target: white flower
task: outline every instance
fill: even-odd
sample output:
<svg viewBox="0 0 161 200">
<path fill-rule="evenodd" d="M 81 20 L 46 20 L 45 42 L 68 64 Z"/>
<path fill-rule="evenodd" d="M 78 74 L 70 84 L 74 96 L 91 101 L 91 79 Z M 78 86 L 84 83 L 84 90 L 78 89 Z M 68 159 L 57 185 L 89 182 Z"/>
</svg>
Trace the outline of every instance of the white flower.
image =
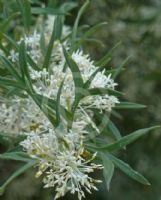
<svg viewBox="0 0 161 200">
<path fill-rule="evenodd" d="M 10 55 L 8 57 L 11 61 L 15 63 L 16 62 L 18 61 L 18 56 L 20 55 L 16 52 L 14 52 L 16 51 L 12 49 L 10 52 Z"/>
<path fill-rule="evenodd" d="M 96 108 L 101 111 L 104 110 L 106 110 L 110 112 L 111 111 L 114 106 L 115 108 L 115 104 L 120 103 L 117 97 L 113 96 L 105 95 L 101 96 L 95 95 L 96 96 L 91 96 L 84 98 L 81 102 L 83 106 L 84 104 L 85 108 Z"/>
<path fill-rule="evenodd" d="M 105 71 L 104 69 L 102 72 L 98 72 L 94 78 L 91 84 L 91 88 L 106 88 L 114 90 L 116 88 L 114 87 L 118 85 L 118 84 L 114 82 L 115 81 L 111 78 L 111 74 L 107 75 L 109 76 L 104 75 Z"/>
<path fill-rule="evenodd" d="M 92 61 L 91 60 L 89 56 L 90 55 L 85 55 L 82 53 L 84 52 L 79 50 L 77 51 L 72 54 L 72 58 L 76 63 L 78 65 L 79 69 L 81 72 L 82 76 L 85 82 L 87 80 L 96 69 L 95 65 L 94 67 L 94 62 Z"/>
<path fill-rule="evenodd" d="M 47 129 L 52 126 L 51 125 L 49 121 L 39 108 L 31 98 L 22 98 L 19 97 L 8 100 L 3 100 L 3 101 L 0 105 L 0 132 L 3 133 L 10 135 L 14 135 L 16 136 L 23 133 L 29 132 L 33 129 L 36 130 L 34 129 L 42 130 Z"/>
<path fill-rule="evenodd" d="M 91 157 L 85 160 L 82 156 L 84 150 L 82 146 L 82 142 L 81 133 L 75 133 L 71 131 L 66 133 L 63 135 L 58 137 L 56 130 L 50 129 L 47 133 L 30 132 L 32 133 L 27 134 L 27 138 L 21 144 L 31 157 L 38 160 L 39 172 L 35 175 L 38 176 L 44 173 L 44 177 L 43 181 L 45 185 L 44 187 L 54 187 L 56 191 L 55 199 L 65 195 L 69 191 L 72 193 L 78 193 L 78 197 L 80 200 L 85 196 L 83 190 L 85 190 L 90 193 L 92 189 L 96 190 L 95 183 L 101 182 L 90 177 L 89 178 L 89 173 L 94 172 L 95 169 L 102 169 L 102 166 L 90 162 L 95 158 L 95 154 Z"/>
</svg>

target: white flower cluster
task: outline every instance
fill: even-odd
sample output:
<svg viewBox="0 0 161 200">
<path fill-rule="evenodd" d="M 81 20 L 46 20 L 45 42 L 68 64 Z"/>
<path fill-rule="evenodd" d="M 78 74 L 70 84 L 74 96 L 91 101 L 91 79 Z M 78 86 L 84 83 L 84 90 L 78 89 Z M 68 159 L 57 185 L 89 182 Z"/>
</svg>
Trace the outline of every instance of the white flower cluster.
<svg viewBox="0 0 161 200">
<path fill-rule="evenodd" d="M 83 139 L 81 134 L 76 132 L 71 131 L 63 134 L 62 130 L 61 135 L 52 129 L 49 129 L 47 133 L 38 133 L 32 132 L 29 134 L 27 134 L 27 139 L 20 143 L 31 157 L 35 158 L 39 161 L 38 166 L 39 166 L 39 170 L 36 175 L 38 177 L 45 173 L 43 181 L 45 185 L 44 188 L 50 187 L 54 187 L 56 192 L 55 199 L 65 195 L 69 190 L 72 194 L 77 193 L 80 200 L 85 196 L 83 189 L 90 193 L 91 193 L 91 189 L 97 189 L 94 184 L 101 181 L 96 180 L 88 176 L 88 174 L 94 172 L 95 169 L 102 169 L 102 165 L 95 164 L 90 162 L 95 158 L 96 154 L 91 157 L 92 158 L 86 159 L 83 158 L 84 149 L 82 145 Z"/>
<path fill-rule="evenodd" d="M 16 136 L 19 134 L 21 134 L 29 132 L 32 130 L 37 129 L 41 131 L 42 131 L 47 128 L 45 127 L 50 127 L 51 125 L 48 120 L 46 116 L 43 114 L 35 103 L 31 98 L 20 98 L 16 97 L 13 99 L 3 100 L 3 103 L 0 104 L 0 132 L 6 134 L 4 135 Z"/>
<path fill-rule="evenodd" d="M 31 157 L 38 160 L 38 164 L 39 170 L 37 174 L 37 177 L 43 174 L 45 187 L 55 187 L 56 195 L 55 199 L 65 195 L 69 191 L 72 193 L 78 193 L 79 200 L 85 197 L 84 190 L 91 193 L 91 189 L 96 189 L 94 183 L 99 181 L 92 178 L 88 175 L 96 169 L 101 169 L 103 166 L 92 163 L 96 155 L 96 154 L 84 157 L 84 142 L 89 136 L 88 129 L 86 128 L 89 124 L 99 134 L 99 130 L 92 119 L 92 110 L 90 113 L 90 108 L 95 108 L 101 111 L 105 110 L 110 111 L 119 101 L 115 96 L 107 94 L 88 96 L 80 101 L 78 108 L 75 113 L 74 120 L 71 128 L 67 132 L 67 128 L 64 128 L 65 133 L 61 133 L 51 125 L 47 118 L 30 97 L 24 98 L 17 97 L 12 99 L 10 104 L 4 102 L 0 104 L 0 131 L 6 133 L 15 133 L 13 134 L 25 133 L 26 139 L 20 143 Z M 42 68 L 42 64 L 44 56 L 41 50 L 40 39 L 40 34 L 34 31 L 33 35 L 22 37 L 18 43 L 19 45 L 22 40 L 25 42 L 28 54 L 39 67 L 42 70 L 35 70 L 29 65 L 29 71 L 35 92 L 51 99 L 56 100 L 59 87 L 64 79 L 64 82 L 61 94 L 60 101 L 61 105 L 65 107 L 68 111 L 71 111 L 72 104 L 75 98 L 75 87 L 73 79 L 73 75 L 69 67 L 67 66 L 62 44 L 58 41 L 54 41 L 49 68 Z M 77 65 L 81 73 L 84 82 L 86 82 L 98 68 L 90 58 L 89 55 L 84 54 L 82 50 L 77 51 L 72 53 L 71 57 Z M 114 90 L 116 85 L 110 74 L 107 77 L 104 70 L 97 73 L 89 87 L 90 89 L 99 88 L 111 89 Z M 18 60 L 18 52 L 11 50 L 8 58 L 15 64 Z M 61 120 L 64 127 L 68 127 L 63 117 Z M 63 45 L 69 50 L 69 46 L 65 42 Z M 48 24 L 46 33 L 50 34 L 49 27 Z"/>
</svg>

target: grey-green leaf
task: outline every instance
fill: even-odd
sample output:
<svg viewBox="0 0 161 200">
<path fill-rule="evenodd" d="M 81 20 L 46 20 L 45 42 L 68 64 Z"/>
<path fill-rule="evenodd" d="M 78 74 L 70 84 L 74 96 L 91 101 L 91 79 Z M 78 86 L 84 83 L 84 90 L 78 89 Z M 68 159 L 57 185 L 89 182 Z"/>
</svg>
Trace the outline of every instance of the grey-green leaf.
<svg viewBox="0 0 161 200">
<path fill-rule="evenodd" d="M 110 160 L 114 163 L 114 165 L 130 177 L 135 180 L 145 185 L 150 185 L 149 181 L 142 175 L 136 171 L 132 169 L 129 165 L 121 160 L 110 154 L 108 156 Z"/>
<path fill-rule="evenodd" d="M 0 195 L 4 195 L 3 194 L 7 186 L 16 178 L 27 170 L 32 167 L 36 164 L 36 161 L 32 161 L 30 162 L 29 162 L 21 167 L 10 176 L 7 180 L 0 188 Z"/>
<path fill-rule="evenodd" d="M 9 160 L 13 160 L 27 162 L 32 161 L 32 159 L 28 156 L 29 155 L 23 152 L 8 152 L 6 153 L 0 154 L 0 159 Z"/>
<path fill-rule="evenodd" d="M 148 133 L 152 130 L 157 129 L 155 128 L 160 128 L 160 126 L 153 126 L 153 127 L 142 129 L 135 131 L 128 135 L 123 137 L 119 140 L 111 144 L 107 145 L 103 147 L 97 147 L 97 149 L 99 149 L 109 151 L 113 151 L 121 149 L 125 147 L 129 144 L 133 142 L 142 136 Z"/>
<path fill-rule="evenodd" d="M 81 91 L 82 93 L 81 88 L 83 88 L 83 79 L 80 71 L 78 66 L 77 65 L 66 50 L 67 49 L 63 48 L 64 51 L 64 55 L 67 63 L 72 73 L 75 86 L 75 99 L 76 99 L 81 95 L 82 97 Z"/>
<path fill-rule="evenodd" d="M 87 7 L 89 3 L 89 0 L 87 0 L 80 9 L 78 13 L 77 17 L 74 24 L 72 34 L 72 42 L 71 49 L 75 48 L 74 47 L 77 34 L 78 25 L 81 17 Z"/>
<path fill-rule="evenodd" d="M 118 129 L 114 123 L 110 120 L 109 119 L 108 126 L 109 129 L 116 139 L 116 140 L 120 140 L 122 137 L 119 130 Z"/>
<path fill-rule="evenodd" d="M 121 102 L 115 106 L 115 109 L 141 109 L 146 108 L 146 106 L 141 104 L 130 102 Z"/>
<path fill-rule="evenodd" d="M 29 31 L 31 22 L 31 8 L 29 0 L 17 0 L 18 3 L 20 7 L 21 13 L 23 18 L 24 26 L 26 31 Z"/>
<path fill-rule="evenodd" d="M 111 181 L 114 173 L 114 165 L 112 161 L 110 160 L 106 154 L 102 153 L 101 156 L 103 164 L 103 174 L 107 185 L 107 189 L 109 190 Z"/>
</svg>

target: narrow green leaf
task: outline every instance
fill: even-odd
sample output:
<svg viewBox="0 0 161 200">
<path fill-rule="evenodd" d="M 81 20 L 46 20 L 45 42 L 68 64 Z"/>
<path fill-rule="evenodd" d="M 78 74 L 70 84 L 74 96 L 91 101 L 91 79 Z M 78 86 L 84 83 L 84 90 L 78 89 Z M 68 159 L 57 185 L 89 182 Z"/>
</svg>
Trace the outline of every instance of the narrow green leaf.
<svg viewBox="0 0 161 200">
<path fill-rule="evenodd" d="M 41 109 L 47 116 L 47 117 L 51 117 L 50 118 L 50 121 L 56 125 L 55 117 L 56 113 L 56 107 L 57 109 L 56 101 L 52 99 L 46 97 L 38 94 L 32 94 L 33 99 L 34 99 Z M 67 111 L 64 107 L 60 105 L 59 112 L 60 110 L 60 113 L 67 121 L 71 119 L 71 113 Z M 50 111 L 52 115 L 50 116 Z"/>
<path fill-rule="evenodd" d="M 58 16 L 57 16 L 54 22 L 53 29 L 49 43 L 47 48 L 45 57 L 44 59 L 43 68 L 47 68 L 48 69 L 49 67 L 51 56 L 54 42 L 57 38 L 58 40 L 61 35 L 62 27 L 62 18 Z"/>
<path fill-rule="evenodd" d="M 26 58 L 25 49 L 25 45 L 23 40 L 20 44 L 19 51 L 19 63 L 22 76 L 24 81 L 25 81 L 25 76 L 27 76 L 28 78 L 29 74 L 27 68 Z"/>
<path fill-rule="evenodd" d="M 114 172 L 114 165 L 112 161 L 108 158 L 108 156 L 103 153 L 102 152 L 101 156 L 103 164 L 103 173 L 107 186 L 108 191 L 110 189 L 110 185 Z"/>
<path fill-rule="evenodd" d="M 57 127 L 59 125 L 61 117 L 60 110 L 61 109 L 60 104 L 60 100 L 62 88 L 63 88 L 64 80 L 63 80 L 58 90 L 57 96 L 56 107 L 56 121 Z"/>
<path fill-rule="evenodd" d="M 81 95 L 82 96 L 81 90 L 83 86 L 84 82 L 83 84 L 83 79 L 80 71 L 77 65 L 66 50 L 65 49 L 64 47 L 63 49 L 65 58 L 68 65 L 71 70 L 72 73 L 75 86 L 75 100 L 76 102 L 78 98 L 79 100 Z"/>
<path fill-rule="evenodd" d="M 87 0 L 84 4 L 80 9 L 77 16 L 73 27 L 72 36 L 72 40 L 71 49 L 75 48 L 74 47 L 77 35 L 77 31 L 80 19 L 82 15 L 87 7 L 89 3 L 89 0 Z"/>
<path fill-rule="evenodd" d="M 107 55 L 106 53 L 97 63 L 96 61 L 96 66 L 104 66 L 110 61 L 112 53 L 113 53 L 115 49 L 116 49 L 120 46 L 121 42 L 118 42 L 108 53 L 107 51 Z"/>
<path fill-rule="evenodd" d="M 84 33 L 78 42 L 77 46 L 79 46 L 85 41 L 87 40 L 85 39 L 89 39 L 87 38 L 92 39 L 90 38 L 89 37 L 99 29 L 103 26 L 107 25 L 107 22 L 102 22 L 94 26 L 92 26 L 89 30 Z"/>
<path fill-rule="evenodd" d="M 117 79 L 116 78 L 120 73 L 121 72 L 123 67 L 128 63 L 131 58 L 131 56 L 130 56 L 128 57 L 127 57 L 119 67 L 118 67 L 116 72 L 112 75 L 113 79 Z"/>
<path fill-rule="evenodd" d="M 106 94 L 118 96 L 122 96 L 124 94 L 118 91 L 106 88 L 91 88 L 93 89 L 89 89 L 89 94 L 92 95 L 105 95 Z"/>
<path fill-rule="evenodd" d="M 155 128 L 160 128 L 160 126 L 153 126 L 153 127 L 142 129 L 135 131 L 128 135 L 123 137 L 119 140 L 111 144 L 107 145 L 103 147 L 95 147 L 98 149 L 110 151 L 115 151 L 121 149 L 125 147 L 129 144 L 133 142 L 142 136 L 148 133 L 152 130 L 157 129 Z"/>
<path fill-rule="evenodd" d="M 122 137 L 119 130 L 118 129 L 115 125 L 111 120 L 109 120 L 108 127 L 109 129 L 116 139 L 116 140 L 120 140 Z"/>
<path fill-rule="evenodd" d="M 35 8 L 31 8 L 31 13 L 36 14 L 41 14 L 56 15 L 62 15 L 66 13 L 62 11 L 63 10 L 46 7 L 44 8 L 38 7 L 33 7 Z"/>
<path fill-rule="evenodd" d="M 0 159 L 9 160 L 14 160 L 18 161 L 29 162 L 33 160 L 27 155 L 29 154 L 22 152 L 8 152 L 10 153 L 6 153 L 0 154 Z"/>
<path fill-rule="evenodd" d="M 46 49 L 46 44 L 44 32 L 45 25 L 43 23 L 43 26 L 41 32 L 40 45 L 42 54 L 45 55 Z"/>
<path fill-rule="evenodd" d="M 62 4 L 60 8 L 60 10 L 61 10 L 65 13 L 67 13 L 79 5 L 78 4 L 77 2 L 68 1 L 68 2 Z"/>
<path fill-rule="evenodd" d="M 128 164 L 119 159 L 115 157 L 110 154 L 108 156 L 111 161 L 113 162 L 116 167 L 117 167 L 126 174 L 133 179 L 145 185 L 150 185 L 149 181 L 142 175 L 136 171 L 131 168 Z"/>
<path fill-rule="evenodd" d="M 32 82 L 29 72 L 27 62 L 27 58 L 25 45 L 24 41 L 22 41 L 19 48 L 19 63 L 23 79 L 26 85 L 27 89 L 30 89 L 28 90 L 33 91 Z"/>
<path fill-rule="evenodd" d="M 0 44 L 0 48 L 5 54 L 6 55 L 8 56 L 9 55 L 9 51 L 1 42 Z"/>
<path fill-rule="evenodd" d="M 28 63 L 29 63 L 32 68 L 37 71 L 40 71 L 40 69 L 31 57 L 31 56 L 27 54 L 26 57 L 28 58 L 26 58 Z"/>
<path fill-rule="evenodd" d="M 0 55 L 0 61 L 3 65 L 14 78 L 19 82 L 23 83 L 22 79 L 18 73 L 18 72 L 13 64 L 3 56 Z"/>
<path fill-rule="evenodd" d="M 56 1 L 58 0 L 48 0 L 48 7 L 56 7 L 58 2 Z"/>
<path fill-rule="evenodd" d="M 131 102 L 121 102 L 114 107 L 117 109 L 142 109 L 147 107 L 144 105 Z"/>
<path fill-rule="evenodd" d="M 91 43 L 96 46 L 98 47 L 105 48 L 105 44 L 99 39 L 93 38 L 86 38 L 82 41 L 85 43 L 86 42 L 87 43 Z M 75 46 L 74 51 L 76 48 L 77 50 L 79 46 L 78 43 L 75 43 Z M 76 39 L 76 41 L 79 41 L 79 39 Z"/>
<path fill-rule="evenodd" d="M 7 186 L 16 178 L 27 170 L 32 167 L 36 164 L 36 161 L 32 161 L 30 162 L 29 162 L 21 167 L 10 176 L 7 180 L 0 188 L 0 195 L 4 195 L 3 194 Z"/>
<path fill-rule="evenodd" d="M 90 36 L 98 30 L 103 26 L 107 25 L 107 22 L 102 22 L 98 24 L 96 24 L 96 25 L 91 27 L 88 31 L 85 32 L 82 38 L 86 38 Z"/>
<path fill-rule="evenodd" d="M 38 106 L 46 116 L 49 120 L 55 127 L 56 123 L 55 115 L 55 109 L 53 109 L 50 105 L 49 107 L 48 98 L 45 97 L 41 95 L 39 95 L 35 93 L 28 91 L 27 91 L 28 93 L 32 98 Z"/>
<path fill-rule="evenodd" d="M 18 5 L 19 3 L 21 13 L 22 15 L 23 20 L 25 29 L 27 31 L 29 31 L 31 22 L 31 8 L 29 0 L 17 0 Z"/>
<path fill-rule="evenodd" d="M 14 87 L 22 89 L 26 88 L 21 84 L 20 83 L 10 79 L 2 77 L 0 77 L 0 86 L 7 86 Z"/>
<path fill-rule="evenodd" d="M 1 34 L 5 31 L 12 20 L 19 15 L 18 11 L 17 13 L 14 13 L 12 14 L 0 24 L 0 34 Z"/>
<path fill-rule="evenodd" d="M 11 44 L 17 51 L 19 49 L 18 45 L 12 38 L 5 34 L 3 34 L 3 36 L 7 41 L 10 45 Z"/>
<path fill-rule="evenodd" d="M 64 21 L 64 17 L 59 15 L 58 15 L 55 20 L 54 23 L 54 40 L 60 40 L 61 38 L 62 30 Z"/>
</svg>

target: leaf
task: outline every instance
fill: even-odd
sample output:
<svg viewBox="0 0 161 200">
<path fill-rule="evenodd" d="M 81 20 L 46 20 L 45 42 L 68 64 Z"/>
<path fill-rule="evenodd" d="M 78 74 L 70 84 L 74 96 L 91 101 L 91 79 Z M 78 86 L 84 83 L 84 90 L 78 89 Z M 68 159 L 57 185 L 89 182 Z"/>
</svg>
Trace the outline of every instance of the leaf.
<svg viewBox="0 0 161 200">
<path fill-rule="evenodd" d="M 89 37 L 99 29 L 103 26 L 107 25 L 107 22 L 102 22 L 98 24 L 97 23 L 94 27 L 93 25 L 89 30 L 84 33 L 78 42 L 77 46 L 79 46 L 85 41 L 87 41 L 85 40 Z"/>
<path fill-rule="evenodd" d="M 110 154 L 108 156 L 111 161 L 113 162 L 116 167 L 117 167 L 126 174 L 133 179 L 145 185 L 150 185 L 149 181 L 142 175 L 136 171 L 131 168 L 128 164 L 119 159 L 115 157 Z"/>
<path fill-rule="evenodd" d="M 44 32 L 45 24 L 44 25 L 43 23 L 41 32 L 40 45 L 42 54 L 45 55 L 46 49 L 46 45 L 45 36 Z"/>
<path fill-rule="evenodd" d="M 111 120 L 109 120 L 108 125 L 108 127 L 109 129 L 116 139 L 116 140 L 120 140 L 122 137 L 119 130 L 118 129 L 115 125 Z"/>
<path fill-rule="evenodd" d="M 107 186 L 108 191 L 110 189 L 110 185 L 112 178 L 112 177 L 114 173 L 114 165 L 112 161 L 103 153 L 101 153 L 102 163 L 103 161 L 103 168 L 104 166 L 103 171 L 103 173 Z"/>
<path fill-rule="evenodd" d="M 27 31 L 29 31 L 31 22 L 31 8 L 29 0 L 17 0 L 18 5 L 19 3 L 21 13 L 22 15 L 23 20 L 25 29 Z"/>
<path fill-rule="evenodd" d="M 110 58 L 115 49 L 119 46 L 120 46 L 121 42 L 118 42 L 108 53 L 107 51 L 107 55 L 106 53 L 97 63 L 96 61 L 96 66 L 104 66 L 109 62 L 111 58 Z"/>
<path fill-rule="evenodd" d="M 10 79 L 6 78 L 0 76 L 0 86 L 7 86 L 14 87 L 22 89 L 25 89 L 25 87 L 18 82 Z"/>
<path fill-rule="evenodd" d="M 50 40 L 47 48 L 46 53 L 44 60 L 43 67 L 44 68 L 48 69 L 49 68 L 50 60 L 52 52 L 53 46 L 55 40 L 60 38 L 61 37 L 62 25 L 63 25 L 62 22 L 62 18 L 58 16 L 57 16 L 54 22 L 53 28 Z"/>
<path fill-rule="evenodd" d="M 96 25 L 91 27 L 88 31 L 86 31 L 82 37 L 82 38 L 86 38 L 90 36 L 98 30 L 103 26 L 107 25 L 107 22 L 102 22 L 98 24 L 96 24 Z"/>
<path fill-rule="evenodd" d="M 49 106 L 48 99 L 48 98 L 43 97 L 45 96 L 39 95 L 38 94 L 28 91 L 27 91 L 28 93 L 32 98 L 41 110 L 46 116 L 49 120 L 55 127 L 56 123 L 55 114 L 55 109 L 53 109 L 53 108 Z"/>
<path fill-rule="evenodd" d="M 1 62 L 8 71 L 17 81 L 22 83 L 23 84 L 22 78 L 20 76 L 15 68 L 15 66 L 13 66 L 13 64 L 3 56 L 0 55 L 0 60 Z"/>
<path fill-rule="evenodd" d="M 45 8 L 39 7 L 34 7 L 32 8 L 31 9 L 31 13 L 36 14 L 40 14 L 55 15 L 62 15 L 66 13 L 62 11 L 63 10 L 57 9 L 46 7 Z"/>
<path fill-rule="evenodd" d="M 30 55 L 27 54 L 26 56 L 27 58 L 26 57 L 27 61 L 32 68 L 37 71 L 40 71 L 40 69 L 37 65 L 33 60 Z"/>
<path fill-rule="evenodd" d="M 19 49 L 18 45 L 12 38 L 5 34 L 3 34 L 4 37 L 7 41 L 9 43 L 17 50 Z"/>
<path fill-rule="evenodd" d="M 130 56 L 126 58 L 123 62 L 117 69 L 117 71 L 115 71 L 115 72 L 112 76 L 113 79 L 117 79 L 116 78 L 120 73 L 121 72 L 123 67 L 128 63 L 131 58 L 131 56 Z"/>
<path fill-rule="evenodd" d="M 0 34 L 2 34 L 7 28 L 9 24 L 14 18 L 18 16 L 19 13 L 17 12 L 18 13 L 14 13 L 12 14 L 0 24 Z"/>
<path fill-rule="evenodd" d="M 67 13 L 79 5 L 77 4 L 79 3 L 70 1 L 69 3 L 69 1 L 67 2 L 62 4 L 60 8 L 60 10 L 61 10 L 66 13 Z"/>
<path fill-rule="evenodd" d="M 82 97 L 81 90 L 83 87 L 83 79 L 80 71 L 77 65 L 66 50 L 65 49 L 64 47 L 63 49 L 65 58 L 68 65 L 72 73 L 73 78 L 75 86 L 75 100 L 76 102 L 78 98 L 79 100 L 81 95 Z M 74 110 L 76 106 L 74 106 L 73 109 Z"/>
<path fill-rule="evenodd" d="M 29 162 L 21 167 L 10 176 L 7 180 L 0 188 L 0 195 L 4 195 L 3 194 L 7 186 L 16 178 L 27 170 L 32 167 L 36 164 L 36 161 L 32 161 L 30 162 Z"/>
<path fill-rule="evenodd" d="M 10 153 L 6 153 L 0 154 L 0 159 L 9 160 L 13 160 L 27 162 L 34 160 L 30 158 L 27 153 L 21 152 L 8 152 Z"/>
<path fill-rule="evenodd" d="M 90 95 L 105 95 L 106 94 L 118 96 L 122 96 L 124 94 L 118 91 L 106 88 L 93 88 L 88 90 Z"/>
<path fill-rule="evenodd" d="M 8 49 L 2 43 L 0 43 L 0 49 L 5 53 L 5 55 L 7 55 L 8 56 L 9 55 L 9 52 Z M 1 37 L 1 36 L 0 36 Z M 1 39 L 1 38 L 0 39 Z"/>
<path fill-rule="evenodd" d="M 89 3 L 89 0 L 87 0 L 80 9 L 76 18 L 73 28 L 72 34 L 71 49 L 74 49 L 75 42 L 77 34 L 77 31 L 80 19 L 82 15 L 87 7 Z"/>
<path fill-rule="evenodd" d="M 135 131 L 128 135 L 123 137 L 119 140 L 111 144 L 107 145 L 103 147 L 96 147 L 96 149 L 99 149 L 107 151 L 113 151 L 121 149 L 125 147 L 129 144 L 133 142 L 142 136 L 148 133 L 152 130 L 158 128 L 160 128 L 160 126 L 153 126 L 153 127 L 142 129 Z"/>
<path fill-rule="evenodd" d="M 57 0 L 48 0 L 48 7 L 55 7 L 57 4 Z"/>
<path fill-rule="evenodd" d="M 56 101 L 52 99 L 46 97 L 38 94 L 33 94 L 35 99 L 39 102 L 38 103 L 40 106 L 40 108 L 42 104 L 45 105 L 49 105 L 47 106 L 51 108 L 50 109 L 56 112 Z M 60 105 L 60 109 L 59 107 L 61 115 L 67 120 L 70 120 L 71 118 L 71 113 L 67 111 L 64 107 Z M 49 111 L 49 108 L 47 108 L 46 107 L 47 111 Z"/>
<path fill-rule="evenodd" d="M 58 126 L 60 122 L 60 117 L 61 119 L 60 115 L 61 117 L 60 112 L 60 108 L 61 110 L 60 105 L 60 100 L 62 88 L 63 88 L 64 80 L 63 80 L 58 90 L 57 96 L 56 107 L 56 122 L 57 126 Z"/>
<path fill-rule="evenodd" d="M 147 107 L 144 105 L 131 102 L 120 102 L 119 104 L 115 104 L 117 105 L 113 108 L 118 109 L 142 109 Z"/>
<path fill-rule="evenodd" d="M 25 49 L 26 51 L 25 46 L 25 44 L 23 40 L 20 44 L 19 51 L 19 63 L 21 71 L 22 76 L 25 82 L 25 77 L 24 79 L 25 75 L 28 79 L 29 75 L 29 72 L 28 71 L 26 59 L 27 59 L 26 56 Z"/>
<path fill-rule="evenodd" d="M 60 40 L 61 38 L 62 30 L 64 21 L 64 17 L 59 15 L 58 15 L 55 20 L 54 23 L 54 40 L 57 41 L 55 40 Z"/>
</svg>

